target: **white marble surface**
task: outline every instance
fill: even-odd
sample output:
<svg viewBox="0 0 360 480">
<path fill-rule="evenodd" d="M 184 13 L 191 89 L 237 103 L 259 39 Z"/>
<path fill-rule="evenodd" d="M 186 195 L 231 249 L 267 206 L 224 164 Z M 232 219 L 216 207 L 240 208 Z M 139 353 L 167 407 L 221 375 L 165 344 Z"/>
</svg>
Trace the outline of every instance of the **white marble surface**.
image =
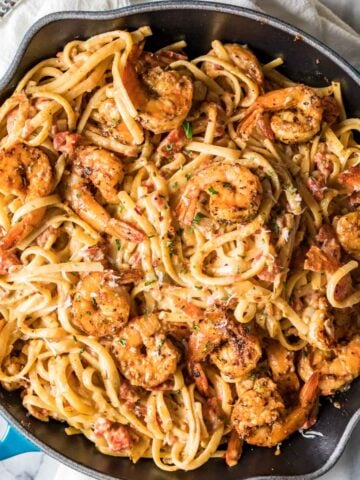
<svg viewBox="0 0 360 480">
<path fill-rule="evenodd" d="M 75 473 L 75 472 L 61 465 L 55 460 L 43 453 L 28 453 L 0 462 L 0 480 L 84 480 L 89 477 Z M 360 423 L 355 429 L 347 446 L 340 460 L 331 471 L 321 477 L 321 480 L 360 480 Z M 360 0 L 323 0 L 323 3 L 333 10 L 336 14 L 353 27 L 358 32 L 360 32 Z"/>
</svg>

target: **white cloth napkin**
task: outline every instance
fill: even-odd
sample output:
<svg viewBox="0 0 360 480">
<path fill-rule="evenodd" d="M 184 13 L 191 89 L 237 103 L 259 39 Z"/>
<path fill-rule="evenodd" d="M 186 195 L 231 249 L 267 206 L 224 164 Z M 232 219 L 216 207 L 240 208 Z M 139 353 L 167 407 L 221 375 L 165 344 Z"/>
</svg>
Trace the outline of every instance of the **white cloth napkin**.
<svg viewBox="0 0 360 480">
<path fill-rule="evenodd" d="M 237 5 L 249 8 L 272 15 L 300 28 L 316 37 L 332 48 L 349 61 L 356 68 L 360 69 L 360 35 L 333 13 L 323 4 L 332 1 L 326 0 L 321 3 L 317 0 L 218 0 L 224 3 Z M 134 4 L 144 3 L 144 0 L 20 0 L 14 9 L 0 21 L 0 29 L 2 42 L 0 60 L 0 78 L 4 75 L 13 58 L 17 48 L 27 29 L 38 19 L 47 14 L 58 11 L 73 10 L 108 10 Z M 359 14 L 357 18 L 360 24 L 360 0 L 354 0 L 354 13 Z"/>
</svg>

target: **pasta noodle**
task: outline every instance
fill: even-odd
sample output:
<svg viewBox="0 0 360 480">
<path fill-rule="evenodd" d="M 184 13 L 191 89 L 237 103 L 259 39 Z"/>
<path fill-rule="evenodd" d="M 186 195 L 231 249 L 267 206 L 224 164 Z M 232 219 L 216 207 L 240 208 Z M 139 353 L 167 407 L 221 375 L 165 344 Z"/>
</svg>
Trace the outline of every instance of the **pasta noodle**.
<svg viewBox="0 0 360 480">
<path fill-rule="evenodd" d="M 151 457 L 159 468 L 168 471 L 197 469 L 212 457 L 223 456 L 230 467 L 239 461 L 243 443 L 271 447 L 307 424 L 312 424 L 317 398 L 342 389 L 360 374 L 359 300 L 360 220 L 360 147 L 356 142 L 360 119 L 346 119 L 339 82 L 317 89 L 294 83 L 275 69 L 287 62 L 279 57 L 262 66 L 249 48 L 214 40 L 208 53 L 189 61 L 184 39 L 150 54 L 143 47 L 152 29 L 143 27 L 133 32 L 115 31 L 68 43 L 56 57 L 44 60 L 30 70 L 0 109 L 0 382 L 9 391 L 21 389 L 24 408 L 38 420 L 64 422 L 66 435 L 82 434 L 104 454 L 138 459 Z"/>
</svg>

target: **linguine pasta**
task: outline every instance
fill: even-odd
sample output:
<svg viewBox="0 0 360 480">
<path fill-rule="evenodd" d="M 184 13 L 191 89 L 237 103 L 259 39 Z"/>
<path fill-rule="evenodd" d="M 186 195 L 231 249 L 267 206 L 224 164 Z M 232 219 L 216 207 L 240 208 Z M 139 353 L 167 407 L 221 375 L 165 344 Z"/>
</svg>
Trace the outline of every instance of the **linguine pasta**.
<svg viewBox="0 0 360 480">
<path fill-rule="evenodd" d="M 238 463 L 244 442 L 265 447 L 276 446 L 296 430 L 312 426 L 316 419 L 318 395 L 329 395 L 346 387 L 360 372 L 359 302 L 360 218 L 360 148 L 356 141 L 360 120 L 346 118 L 338 82 L 317 89 L 292 82 L 276 70 L 283 62 L 280 57 L 263 66 L 247 47 L 213 41 L 209 52 L 190 61 L 184 52 L 187 43 L 180 41 L 151 54 L 143 48 L 151 28 L 145 27 L 129 32 L 119 30 L 68 43 L 60 53 L 33 66 L 0 108 L 0 383 L 7 390 L 21 390 L 23 404 L 30 414 L 43 421 L 63 421 L 67 435 L 83 434 L 103 453 L 137 460 L 151 457 L 159 468 L 168 471 L 197 469 L 214 456 L 224 456 L 229 467 Z"/>
</svg>

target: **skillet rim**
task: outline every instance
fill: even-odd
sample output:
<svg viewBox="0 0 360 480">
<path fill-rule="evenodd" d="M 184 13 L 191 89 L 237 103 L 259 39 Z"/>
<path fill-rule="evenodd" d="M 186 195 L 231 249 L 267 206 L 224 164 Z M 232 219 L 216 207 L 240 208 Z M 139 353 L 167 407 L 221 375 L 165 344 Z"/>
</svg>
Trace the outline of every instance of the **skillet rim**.
<svg viewBox="0 0 360 480">
<path fill-rule="evenodd" d="M 43 27 L 56 21 L 67 20 L 102 20 L 119 18 L 146 12 L 186 9 L 220 12 L 252 19 L 259 22 L 265 22 L 276 29 L 281 30 L 292 36 L 301 35 L 303 41 L 313 47 L 331 60 L 360 86 L 360 72 L 339 54 L 319 40 L 302 30 L 272 16 L 243 7 L 218 2 L 177 0 L 137 4 L 106 11 L 68 11 L 51 13 L 39 19 L 28 29 L 19 45 L 13 60 L 0 81 L 0 94 L 8 88 L 33 38 Z M 36 437 L 19 422 L 6 408 L 2 403 L 0 398 L 0 412 L 5 419 L 44 452 L 64 464 L 82 473 L 101 480 L 120 480 L 116 477 L 99 472 L 91 468 L 76 462 L 48 445 Z M 285 480 L 290 478 L 300 480 L 312 480 L 324 474 L 334 466 L 341 456 L 354 428 L 360 420 L 360 404 L 358 410 L 350 417 L 337 445 L 323 466 L 317 470 L 304 475 L 280 476 L 281 475 L 251 476 L 246 480 Z"/>
</svg>

